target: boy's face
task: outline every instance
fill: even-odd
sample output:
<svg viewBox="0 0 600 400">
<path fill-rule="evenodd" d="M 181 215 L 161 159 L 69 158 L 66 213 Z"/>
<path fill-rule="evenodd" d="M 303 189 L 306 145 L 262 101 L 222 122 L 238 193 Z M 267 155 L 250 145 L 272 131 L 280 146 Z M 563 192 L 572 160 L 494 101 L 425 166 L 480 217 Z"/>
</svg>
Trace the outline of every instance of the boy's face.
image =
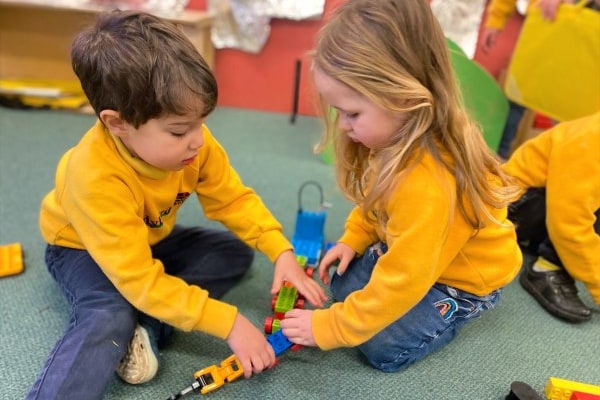
<svg viewBox="0 0 600 400">
<path fill-rule="evenodd" d="M 202 132 L 202 128 L 205 118 L 200 118 L 196 115 L 168 115 L 157 119 L 151 119 L 137 128 L 125 123 L 123 131 L 117 135 L 132 155 L 159 169 L 174 171 L 180 170 L 191 163 L 197 155 L 198 150 L 204 143 Z"/>
</svg>

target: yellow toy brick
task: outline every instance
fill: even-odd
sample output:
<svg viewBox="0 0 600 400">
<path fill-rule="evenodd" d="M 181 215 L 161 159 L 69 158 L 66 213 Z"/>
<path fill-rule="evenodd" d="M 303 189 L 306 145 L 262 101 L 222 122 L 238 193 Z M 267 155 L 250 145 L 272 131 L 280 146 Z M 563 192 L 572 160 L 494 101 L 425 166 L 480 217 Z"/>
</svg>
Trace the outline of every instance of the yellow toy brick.
<svg viewBox="0 0 600 400">
<path fill-rule="evenodd" d="M 20 243 L 11 243 L 13 244 L 1 245 L 0 248 L 0 277 L 3 277 L 18 274 L 22 272 L 24 267 L 23 264 L 23 255 L 22 248 Z"/>
<path fill-rule="evenodd" d="M 596 395 L 600 395 L 600 386 L 571 381 L 554 377 L 550 377 L 545 388 L 545 394 L 548 400 L 569 400 L 574 392 L 579 392 Z"/>
</svg>

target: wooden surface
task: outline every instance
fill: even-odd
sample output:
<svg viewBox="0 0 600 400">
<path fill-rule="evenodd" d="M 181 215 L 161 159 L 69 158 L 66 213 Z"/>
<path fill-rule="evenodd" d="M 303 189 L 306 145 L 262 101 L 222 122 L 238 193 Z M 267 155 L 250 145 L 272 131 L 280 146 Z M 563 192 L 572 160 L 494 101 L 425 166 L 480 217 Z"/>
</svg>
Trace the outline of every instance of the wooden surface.
<svg viewBox="0 0 600 400">
<path fill-rule="evenodd" d="M 98 12 L 106 10 L 97 6 L 82 6 L 54 5 L 48 1 L 31 0 L 23 1 L 0 0 L 0 79 L 76 79 L 71 67 L 70 58 L 70 47 L 75 34 L 84 27 L 91 23 Z M 210 36 L 212 17 L 207 12 L 187 10 L 178 15 L 158 15 L 179 25 L 210 66 L 214 68 L 214 49 Z"/>
</svg>

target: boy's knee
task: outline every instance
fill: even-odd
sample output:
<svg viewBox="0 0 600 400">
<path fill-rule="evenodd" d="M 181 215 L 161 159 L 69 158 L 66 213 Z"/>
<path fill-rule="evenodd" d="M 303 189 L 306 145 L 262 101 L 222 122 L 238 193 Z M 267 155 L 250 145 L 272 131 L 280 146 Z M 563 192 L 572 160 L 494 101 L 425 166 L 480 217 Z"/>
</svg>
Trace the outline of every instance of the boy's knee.
<svg viewBox="0 0 600 400">
<path fill-rule="evenodd" d="M 242 242 L 240 242 L 235 246 L 231 250 L 228 255 L 230 266 L 233 270 L 237 271 L 237 275 L 241 275 L 245 274 L 252 264 L 254 259 L 255 254 L 254 250 Z"/>
<path fill-rule="evenodd" d="M 243 243 L 240 243 L 240 247 L 239 254 L 240 252 L 240 257 L 244 259 L 249 266 L 253 261 L 255 255 L 255 251 L 250 247 Z"/>
<path fill-rule="evenodd" d="M 119 304 L 118 302 L 109 307 L 85 308 L 79 308 L 77 311 L 77 319 L 79 325 L 83 324 L 87 325 L 87 329 L 94 332 L 95 335 L 114 338 L 118 342 L 124 341 L 128 342 L 137 322 L 138 315 L 138 311 L 126 302 Z"/>
</svg>

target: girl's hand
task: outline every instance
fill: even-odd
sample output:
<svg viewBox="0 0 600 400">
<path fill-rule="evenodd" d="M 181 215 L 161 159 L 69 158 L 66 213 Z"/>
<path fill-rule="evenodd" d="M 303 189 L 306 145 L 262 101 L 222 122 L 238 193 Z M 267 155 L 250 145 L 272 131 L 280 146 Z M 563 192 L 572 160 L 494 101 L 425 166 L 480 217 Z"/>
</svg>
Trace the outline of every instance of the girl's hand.
<svg viewBox="0 0 600 400">
<path fill-rule="evenodd" d="M 328 251 L 322 259 L 319 266 L 319 274 L 320 278 L 324 284 L 328 284 L 330 280 L 329 273 L 329 269 L 335 265 L 335 263 L 339 261 L 337 268 L 337 272 L 340 276 L 345 272 L 349 264 L 353 259 L 355 257 L 356 253 L 351 247 L 343 243 L 338 243 Z"/>
<path fill-rule="evenodd" d="M 289 281 L 314 307 L 323 307 L 324 303 L 327 299 L 325 292 L 318 282 L 306 275 L 304 269 L 300 266 L 291 250 L 282 253 L 277 259 L 275 263 L 275 268 L 273 282 L 270 294 L 274 295 L 278 293 L 284 281 Z"/>
<path fill-rule="evenodd" d="M 312 315 L 313 311 L 301 309 L 292 309 L 285 314 L 285 318 L 279 322 L 284 335 L 291 341 L 298 344 L 306 346 L 317 346 L 312 333 Z"/>
</svg>

